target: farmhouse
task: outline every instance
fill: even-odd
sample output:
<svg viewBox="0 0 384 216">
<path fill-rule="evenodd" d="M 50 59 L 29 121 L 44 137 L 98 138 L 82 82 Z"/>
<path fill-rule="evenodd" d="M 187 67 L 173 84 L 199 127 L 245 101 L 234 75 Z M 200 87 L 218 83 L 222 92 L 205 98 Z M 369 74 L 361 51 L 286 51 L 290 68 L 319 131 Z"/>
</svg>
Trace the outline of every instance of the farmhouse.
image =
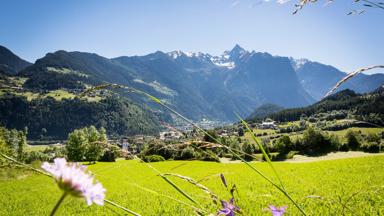
<svg viewBox="0 0 384 216">
<path fill-rule="evenodd" d="M 159 135 L 159 139 L 162 140 L 172 140 L 179 139 L 184 135 L 180 132 L 176 131 L 173 130 L 171 130 L 169 131 L 160 132 Z"/>
<path fill-rule="evenodd" d="M 275 121 L 264 121 L 258 126 L 262 129 L 275 129 L 277 128 L 277 124 L 276 126 Z"/>
</svg>

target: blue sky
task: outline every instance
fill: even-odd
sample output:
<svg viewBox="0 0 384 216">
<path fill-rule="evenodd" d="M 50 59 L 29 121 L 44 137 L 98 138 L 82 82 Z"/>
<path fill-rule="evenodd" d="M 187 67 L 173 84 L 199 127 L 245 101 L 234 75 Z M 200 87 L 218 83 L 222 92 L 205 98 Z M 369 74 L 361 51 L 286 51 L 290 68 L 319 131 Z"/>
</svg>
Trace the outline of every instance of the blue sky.
<svg viewBox="0 0 384 216">
<path fill-rule="evenodd" d="M 108 57 L 115 57 L 125 55 L 144 55 L 158 50 L 165 51 L 179 50 L 186 51 L 200 51 L 218 55 L 237 44 L 248 50 L 254 50 L 284 56 L 292 56 L 296 58 L 306 58 L 335 66 L 344 71 L 349 71 L 365 66 L 384 63 L 384 24 L 384 10 L 376 9 L 368 9 L 363 15 L 345 16 L 349 11 L 361 8 L 351 0 L 337 0 L 329 6 L 324 6 L 324 1 L 319 0 L 318 4 L 306 7 L 296 15 L 292 15 L 294 0 L 282 5 L 273 0 L 268 1 L 256 0 L 112 0 L 38 0 L 34 1 L 2 0 L 0 4 L 0 44 L 7 47 L 26 60 L 33 62 L 47 53 L 59 50 L 92 52 Z"/>
</svg>

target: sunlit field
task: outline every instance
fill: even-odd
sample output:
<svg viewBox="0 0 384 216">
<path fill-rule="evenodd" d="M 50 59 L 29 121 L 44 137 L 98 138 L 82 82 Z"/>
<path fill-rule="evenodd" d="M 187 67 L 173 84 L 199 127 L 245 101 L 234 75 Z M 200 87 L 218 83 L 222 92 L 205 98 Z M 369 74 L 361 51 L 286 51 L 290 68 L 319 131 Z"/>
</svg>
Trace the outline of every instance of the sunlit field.
<svg viewBox="0 0 384 216">
<path fill-rule="evenodd" d="M 384 215 L 384 156 L 372 156 L 368 157 L 296 164 L 284 162 L 274 163 L 289 193 L 306 211 L 310 215 Z M 194 205 L 159 177 L 146 164 L 133 160 L 120 160 L 115 163 L 99 163 L 88 166 L 107 190 L 107 198 L 143 215 L 193 215 L 195 211 L 188 205 Z M 270 203 L 279 206 L 288 205 L 287 215 L 298 215 L 298 211 L 283 195 L 258 175 L 242 164 L 227 164 L 211 162 L 184 161 L 169 161 L 150 164 L 164 173 L 176 173 L 190 177 L 206 186 L 222 199 L 229 199 L 230 195 L 222 184 L 218 174 L 223 173 L 226 177 L 229 185 L 236 184 L 237 191 L 235 195 L 237 203 L 242 210 L 243 215 L 271 215 L 266 209 Z M 6 168 L 2 168 L 0 178 L 0 215 L 48 215 L 60 196 L 61 192 L 51 178 L 46 176 L 30 172 L 10 172 Z M 58 215 L 91 215 L 124 214 L 125 212 L 107 205 L 102 207 L 94 205 L 88 207 L 85 203 L 69 196 L 58 211 Z M 175 177 L 169 177 L 201 204 L 203 209 L 215 214 L 220 204 L 214 204 L 209 195 L 193 185 Z M 253 164 L 269 176 L 273 176 L 266 163 L 257 162 Z"/>
<path fill-rule="evenodd" d="M 384 216 L 384 75 L 383 40 L 384 0 L 269 0 L 155 1 L 102 1 L 92 0 L 41 1 L 1 0 L 0 27 L 5 30 L 0 35 L 0 216 L 48 216 L 63 215 L 98 216 L 121 215 L 144 216 L 315 216 Z"/>
</svg>

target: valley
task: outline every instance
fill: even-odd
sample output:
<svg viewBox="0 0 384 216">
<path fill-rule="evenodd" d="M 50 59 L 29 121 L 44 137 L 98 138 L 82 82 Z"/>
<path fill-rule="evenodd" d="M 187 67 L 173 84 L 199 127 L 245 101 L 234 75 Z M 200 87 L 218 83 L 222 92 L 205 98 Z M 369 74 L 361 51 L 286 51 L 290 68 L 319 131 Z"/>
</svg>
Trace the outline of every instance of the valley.
<svg viewBox="0 0 384 216">
<path fill-rule="evenodd" d="M 355 0 L 345 1 L 292 0 L 138 1 L 103 1 L 91 0 L 40 1 L 6 0 L 0 2 L 0 112 L 0 216 L 61 215 L 205 216 L 368 215 L 384 215 L 384 67 L 382 47 L 384 0 Z"/>
</svg>

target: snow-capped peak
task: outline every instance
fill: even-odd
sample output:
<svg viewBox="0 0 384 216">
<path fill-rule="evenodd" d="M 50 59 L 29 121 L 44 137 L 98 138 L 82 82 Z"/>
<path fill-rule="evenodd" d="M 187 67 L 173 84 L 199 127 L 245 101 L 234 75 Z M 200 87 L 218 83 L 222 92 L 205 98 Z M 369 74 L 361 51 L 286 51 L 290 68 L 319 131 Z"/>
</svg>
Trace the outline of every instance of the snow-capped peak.
<svg viewBox="0 0 384 216">
<path fill-rule="evenodd" d="M 229 55 L 233 58 L 237 58 L 241 56 L 245 53 L 247 52 L 247 51 L 237 44 L 236 44 L 233 49 L 229 52 Z"/>
<path fill-rule="evenodd" d="M 198 52 L 197 53 L 191 52 L 173 51 L 168 53 L 167 54 L 174 59 L 178 59 L 180 57 L 194 58 L 198 58 L 204 61 L 209 61 L 215 65 L 221 67 L 225 67 L 229 69 L 231 69 L 235 67 L 236 66 L 235 61 L 241 59 L 244 55 L 250 53 L 242 48 L 237 43 L 233 49 L 229 51 L 224 51 L 223 55 L 213 56 L 211 55 L 206 53 Z"/>
<path fill-rule="evenodd" d="M 222 55 L 218 56 L 213 56 L 211 59 L 212 62 L 217 65 L 222 67 L 226 67 L 230 69 L 234 68 L 236 66 L 235 62 L 237 61 L 247 54 L 249 54 L 250 53 L 237 44 L 231 49 L 233 50 L 226 50 Z"/>
<path fill-rule="evenodd" d="M 305 58 L 298 59 L 290 58 L 291 64 L 294 69 L 294 70 L 298 70 L 299 69 L 308 62 L 310 61 L 307 59 L 303 59 Z"/>
<path fill-rule="evenodd" d="M 226 68 L 231 69 L 235 67 L 235 63 L 228 57 L 230 56 L 224 53 L 223 55 L 219 56 L 212 56 L 210 60 L 216 65 L 220 67 L 228 67 Z"/>
<path fill-rule="evenodd" d="M 167 54 L 174 59 L 176 59 L 182 56 L 188 57 L 205 58 L 210 58 L 211 56 L 212 55 L 200 52 L 194 53 L 196 52 L 185 52 L 178 50 L 176 51 L 168 52 Z"/>
<path fill-rule="evenodd" d="M 175 51 L 169 52 L 168 53 L 167 52 L 168 56 L 173 57 L 171 58 L 176 59 L 181 56 L 186 55 L 185 53 L 179 50 Z"/>
</svg>

